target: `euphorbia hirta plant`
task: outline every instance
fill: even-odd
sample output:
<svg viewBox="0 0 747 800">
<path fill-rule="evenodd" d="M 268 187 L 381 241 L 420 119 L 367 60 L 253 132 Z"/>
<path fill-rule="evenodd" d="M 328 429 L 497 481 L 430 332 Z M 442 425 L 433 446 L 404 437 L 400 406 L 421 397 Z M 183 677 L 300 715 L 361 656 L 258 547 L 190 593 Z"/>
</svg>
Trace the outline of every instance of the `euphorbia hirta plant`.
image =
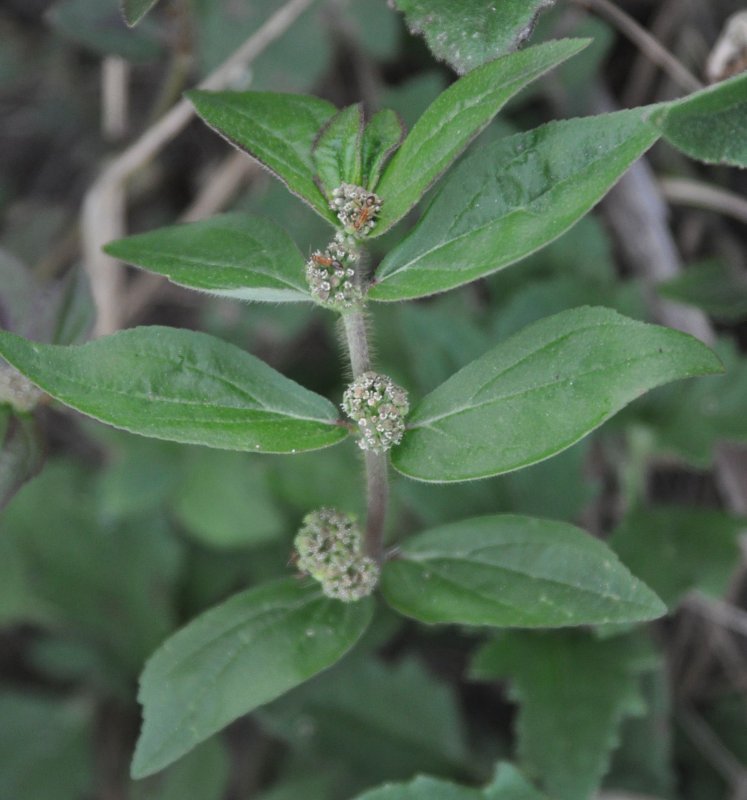
<svg viewBox="0 0 747 800">
<path fill-rule="evenodd" d="M 330 224 L 328 244 L 305 259 L 291 235 L 266 218 L 236 213 L 129 237 L 108 245 L 108 253 L 202 292 L 243 301 L 315 303 L 340 317 L 353 377 L 342 398 L 327 399 L 297 384 L 248 353 L 205 333 L 162 327 L 129 329 L 74 348 L 37 344 L 3 332 L 0 352 L 17 369 L 56 400 L 104 422 L 141 435 L 235 450 L 288 454 L 336 445 L 352 435 L 361 448 L 367 511 L 362 521 L 320 497 L 295 536 L 295 576 L 253 586 L 204 613 L 170 638 L 148 661 L 140 683 L 145 718 L 132 769 L 136 777 L 157 772 L 234 719 L 288 690 L 338 660 L 366 631 L 379 596 L 397 612 L 423 622 L 487 626 L 553 627 L 650 620 L 665 612 L 662 602 L 624 567 L 606 545 L 570 524 L 508 514 L 465 519 L 402 539 L 387 512 L 391 468 L 409 479 L 434 482 L 472 481 L 528 466 L 566 449 L 644 392 L 671 380 L 721 371 L 719 359 L 699 341 L 683 333 L 630 319 L 603 307 L 574 308 L 541 320 L 491 348 L 422 398 L 389 378 L 386 364 L 372 364 L 367 316 L 372 303 L 413 300 L 459 287 L 518 261 L 555 239 L 589 211 L 633 162 L 666 132 L 669 115 L 677 114 L 679 128 L 704 108 L 728 108 L 734 82 L 667 104 L 551 123 L 492 143 L 464 157 L 440 184 L 418 222 L 375 267 L 367 255 L 368 244 L 402 220 L 513 95 L 585 46 L 583 39 L 543 43 L 484 64 L 454 82 L 432 104 L 407 134 L 397 114 L 385 109 L 365 119 L 359 104 L 340 110 L 318 97 L 260 92 L 191 92 L 188 97 L 207 124 L 262 164 Z M 386 528 L 398 548 L 384 547 Z"/>
</svg>

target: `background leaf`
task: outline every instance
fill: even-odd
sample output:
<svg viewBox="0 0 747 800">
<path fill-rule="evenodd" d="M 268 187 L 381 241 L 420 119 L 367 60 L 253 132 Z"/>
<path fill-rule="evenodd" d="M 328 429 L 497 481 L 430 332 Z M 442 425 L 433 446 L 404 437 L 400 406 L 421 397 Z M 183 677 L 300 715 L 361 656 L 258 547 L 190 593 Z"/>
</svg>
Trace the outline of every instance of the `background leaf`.
<svg viewBox="0 0 747 800">
<path fill-rule="evenodd" d="M 101 55 L 117 55 L 134 62 L 146 61 L 157 57 L 163 49 L 156 30 L 148 24 L 150 20 L 141 24 L 136 31 L 129 30 L 122 17 L 122 6 L 118 0 L 63 0 L 54 4 L 47 14 L 48 21 L 65 36 Z M 144 0 L 127 0 L 136 3 Z"/>
<path fill-rule="evenodd" d="M 553 4 L 555 0 L 461 0 L 395 0 L 396 7 L 403 12 L 408 26 L 413 33 L 422 34 L 434 55 L 447 63 L 460 75 L 486 62 L 516 49 L 531 34 L 538 12 Z M 467 26 L 464 20 L 471 20 Z"/>
<path fill-rule="evenodd" d="M 314 762 L 334 764 L 338 772 L 352 772 L 357 787 L 371 785 L 380 781 L 406 778 L 419 771 L 436 773 L 445 776 L 457 776 L 469 763 L 467 740 L 455 692 L 436 679 L 415 659 L 406 659 L 393 664 L 381 662 L 370 655 L 349 659 L 260 711 L 260 719 L 271 734 L 284 740 Z"/>
<path fill-rule="evenodd" d="M 747 530 L 747 520 L 713 509 L 690 507 L 659 507 L 633 510 L 616 528 L 609 544 L 624 563 L 651 586 L 670 608 L 674 607 L 686 592 L 695 589 L 715 598 L 722 597 L 739 562 L 738 536 Z"/>
<path fill-rule="evenodd" d="M 277 302 L 311 300 L 305 278 L 305 262 L 301 253 L 285 231 L 270 219 L 239 213 L 226 213 L 206 220 L 163 228 L 111 242 L 103 248 L 111 255 L 167 277 L 177 284 L 219 296 L 245 300 Z"/>
<path fill-rule="evenodd" d="M 91 754 L 92 726 L 92 709 L 81 700 L 61 701 L 32 693 L 4 690 L 0 695 L 0 797 L 16 800 L 38 800 L 55 797 L 59 800 L 76 800 L 93 790 L 93 767 Z"/>
<path fill-rule="evenodd" d="M 125 330 L 75 348 L 32 343 L 8 333 L 0 332 L 0 353 L 56 399 L 99 420 L 142 435 L 228 449 L 264 452 L 289 452 L 327 446 L 346 437 L 347 429 L 336 424 L 337 412 L 332 403 L 293 382 L 259 360 L 231 344 L 199 332 L 156 326 Z"/>
<path fill-rule="evenodd" d="M 384 257 L 368 296 L 377 300 L 398 300 L 423 296 L 462 285 L 511 264 L 552 241 L 587 213 L 604 195 L 632 163 L 659 138 L 655 128 L 646 121 L 647 112 L 638 109 L 605 115 L 550 123 L 532 131 L 505 138 L 473 153 L 453 170 L 412 233 Z M 382 178 L 382 185 L 407 144 L 407 139 Z"/>
<path fill-rule="evenodd" d="M 402 444 L 392 449 L 392 464 L 409 477 L 431 481 L 467 480 L 505 472 L 542 460 L 570 446 L 645 391 L 670 380 L 721 371 L 720 360 L 698 340 L 680 332 L 631 320 L 608 309 L 588 307 L 567 311 L 542 320 L 521 331 L 463 369 L 424 398 L 411 412 Z"/>
<path fill-rule="evenodd" d="M 144 659 L 175 625 L 176 613 L 171 593 L 180 568 L 180 553 L 176 540 L 159 517 L 132 516 L 124 520 L 102 520 L 97 512 L 93 473 L 68 460 L 51 461 L 39 477 L 22 488 L 5 509 L 2 520 L 2 537 L 5 547 L 0 583 L 15 585 L 19 593 L 9 599 L 15 606 L 8 622 L 31 620 L 74 633 L 81 641 L 97 644 L 112 670 L 133 678 Z M 138 569 L 123 569 L 123 565 L 138 564 Z"/>
<path fill-rule="evenodd" d="M 294 578 L 268 584 L 240 593 L 198 617 L 164 643 L 148 662 L 141 677 L 139 698 L 144 707 L 144 723 L 132 766 L 133 777 L 142 777 L 159 770 L 238 717 L 278 696 L 336 661 L 356 642 L 370 622 L 373 606 L 371 598 L 347 604 L 324 597 L 319 586 L 303 586 Z"/>
<path fill-rule="evenodd" d="M 533 47 L 486 64 L 460 79 L 438 96 L 418 120 L 384 171 L 377 189 L 383 203 L 373 235 L 379 235 L 404 216 L 474 137 L 484 128 L 506 102 L 523 87 L 586 46 L 589 40 L 561 40 Z"/>
<path fill-rule="evenodd" d="M 126 21 L 129 26 L 134 26 L 148 13 L 158 0 L 121 0 L 122 11 Z"/>
<path fill-rule="evenodd" d="M 285 521 L 271 494 L 266 473 L 256 457 L 249 454 L 228 452 L 202 448 L 190 448 L 183 458 L 182 478 L 172 500 L 172 507 L 177 518 L 189 534 L 209 547 L 218 548 L 254 547 L 277 540 L 286 529 Z"/>
<path fill-rule="evenodd" d="M 27 481 L 37 475 L 42 468 L 45 456 L 40 433 L 35 419 L 31 415 L 15 413 L 8 404 L 0 404 L 0 510 L 6 505 L 18 489 Z"/>
<path fill-rule="evenodd" d="M 290 191 L 308 202 L 323 217 L 335 225 L 337 220 L 322 192 L 314 181 L 315 168 L 312 157 L 312 148 L 320 129 L 336 112 L 335 107 L 326 101 L 312 96 L 259 92 L 212 92 L 195 90 L 185 93 L 205 122 L 235 146 L 245 151 L 265 166 L 284 182 Z"/>
<path fill-rule="evenodd" d="M 517 748 L 520 762 L 530 774 L 538 777 L 549 794 L 559 800 L 587 800 L 598 786 L 608 766 L 610 752 L 618 740 L 618 731 L 623 717 L 642 714 L 644 707 L 639 687 L 639 673 L 649 665 L 649 655 L 634 639 L 617 638 L 601 641 L 582 631 L 544 632 L 513 631 L 502 634 L 479 650 L 471 666 L 471 676 L 484 680 L 509 678 L 511 685 L 511 697 L 519 703 L 519 714 L 516 722 Z"/>
<path fill-rule="evenodd" d="M 651 119 L 658 125 L 667 141 L 691 157 L 709 163 L 747 167 L 747 138 L 743 135 L 747 126 L 747 75 L 742 74 L 668 104 Z"/>
<path fill-rule="evenodd" d="M 427 623 L 533 627 L 555 627 L 606 622 L 647 620 L 661 616 L 665 611 L 663 604 L 648 588 L 629 573 L 607 546 L 579 529 L 565 523 L 511 515 L 496 515 L 465 520 L 436 528 L 405 540 L 397 557 L 385 564 L 381 586 L 385 599 L 398 611 Z"/>
<path fill-rule="evenodd" d="M 736 323 L 747 317 L 747 275 L 743 272 L 734 269 L 725 261 L 715 259 L 691 265 L 676 277 L 656 285 L 656 289 L 662 296 L 696 306 L 717 319 Z"/>
<path fill-rule="evenodd" d="M 469 788 L 452 784 L 426 776 L 419 776 L 407 784 L 388 784 L 359 796 L 354 800 L 549 800 L 547 796 L 536 790 L 515 766 L 506 762 L 499 762 L 494 779 L 483 789 Z"/>
</svg>

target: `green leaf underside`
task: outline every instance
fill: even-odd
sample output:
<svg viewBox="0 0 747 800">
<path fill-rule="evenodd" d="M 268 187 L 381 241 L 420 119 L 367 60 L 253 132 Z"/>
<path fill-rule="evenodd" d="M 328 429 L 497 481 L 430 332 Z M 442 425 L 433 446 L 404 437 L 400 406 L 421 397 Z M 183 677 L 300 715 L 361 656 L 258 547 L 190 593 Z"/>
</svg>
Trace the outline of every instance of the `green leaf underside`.
<svg viewBox="0 0 747 800">
<path fill-rule="evenodd" d="M 144 722 L 132 765 L 133 777 L 143 777 L 161 769 L 240 716 L 277 697 L 338 660 L 359 638 L 369 624 L 373 611 L 372 598 L 348 604 L 324 597 L 318 585 L 304 586 L 294 578 L 271 583 L 240 593 L 198 617 L 164 643 L 148 661 L 141 677 L 139 699 L 143 706 Z"/>
<path fill-rule="evenodd" d="M 372 192 L 377 185 L 383 165 L 388 157 L 401 143 L 406 133 L 403 121 L 396 112 L 390 109 L 384 109 L 374 114 L 365 126 L 361 138 L 361 183 Z"/>
<path fill-rule="evenodd" d="M 630 166 L 660 135 L 646 120 L 646 111 L 636 110 L 550 123 L 537 129 L 501 140 L 472 154 L 454 169 L 411 234 L 382 261 L 368 296 L 377 300 L 399 300 L 424 296 L 463 285 L 517 261 L 557 238 L 590 210 Z"/>
<path fill-rule="evenodd" d="M 747 85 L 747 75 L 742 74 L 667 105 L 665 110 L 656 115 L 655 120 L 667 141 L 691 157 L 710 163 L 747 167 Z"/>
<path fill-rule="evenodd" d="M 718 357 L 694 337 L 667 328 L 634 321 L 606 308 L 584 307 L 563 312 L 530 325 L 461 370 L 428 395 L 412 411 L 402 443 L 392 450 L 392 463 L 400 472 L 419 480 L 443 482 L 474 479 L 507 472 L 543 460 L 575 443 L 627 404 L 651 388 L 676 379 L 723 371 Z"/>
<path fill-rule="evenodd" d="M 112 242 L 103 249 L 111 255 L 167 277 L 176 284 L 220 296 L 243 300 L 286 302 L 311 300 L 304 277 L 305 262 L 297 247 L 284 230 L 270 219 L 236 212 L 219 215 L 208 220 L 167 227 Z"/>
<path fill-rule="evenodd" d="M 159 0 L 121 0 L 121 6 L 123 15 L 127 24 L 132 27 L 138 23 Z"/>
<path fill-rule="evenodd" d="M 363 112 L 360 103 L 345 108 L 332 118 L 321 130 L 313 146 L 312 157 L 319 183 L 327 197 L 331 198 L 333 191 L 344 182 L 360 185 L 360 142 L 363 123 Z"/>
<path fill-rule="evenodd" d="M 434 55 L 447 63 L 461 75 L 489 60 L 494 59 L 516 49 L 531 34 L 537 14 L 545 7 L 552 5 L 554 0 L 451 0 L 394 0 L 398 10 L 404 12 L 408 27 L 415 33 L 422 34 Z M 470 26 L 465 25 L 465 18 L 470 20 Z"/>
<path fill-rule="evenodd" d="M 496 515 L 465 520 L 433 529 L 409 539 L 403 544 L 399 556 L 384 566 L 381 587 L 386 600 L 398 611 L 423 622 L 518 627 L 558 627 L 598 623 L 648 620 L 662 615 L 667 609 L 651 590 L 629 573 L 609 548 L 583 531 L 566 523 L 512 515 Z"/>
<path fill-rule="evenodd" d="M 307 201 L 321 216 L 334 224 L 336 219 L 326 199 L 314 180 L 315 169 L 312 157 L 312 148 L 321 127 L 337 112 L 334 106 L 326 101 L 312 96 L 262 92 L 211 92 L 194 90 L 185 94 L 206 123 L 234 145 L 246 152 L 265 166 L 284 182 L 290 191 Z"/>
<path fill-rule="evenodd" d="M 381 234 L 404 216 L 469 143 L 490 121 L 504 104 L 523 87 L 586 46 L 589 40 L 560 40 L 539 45 L 509 55 L 480 67 L 457 81 L 439 96 L 422 115 L 383 172 L 377 191 L 384 201 L 373 235 Z"/>
<path fill-rule="evenodd" d="M 235 346 L 204 333 L 158 326 L 126 330 L 74 348 L 39 344 L 0 331 L 0 354 L 57 400 L 103 422 L 142 435 L 233 450 L 249 450 L 259 452 L 290 452 L 326 447 L 344 438 L 348 431 L 337 423 L 337 411 L 331 402 L 288 379 L 258 359 Z"/>
<path fill-rule="evenodd" d="M 602 641 L 585 631 L 542 632 L 512 631 L 498 636 L 479 650 L 471 666 L 471 676 L 485 680 L 511 680 L 511 697 L 520 704 L 516 727 L 519 760 L 529 773 L 538 777 L 551 796 L 560 800 L 585 800 L 593 795 L 607 769 L 610 753 L 617 743 L 619 726 L 625 717 L 640 715 L 644 709 L 640 688 L 640 673 L 650 666 L 650 660 L 636 640 L 624 636 Z"/>
</svg>

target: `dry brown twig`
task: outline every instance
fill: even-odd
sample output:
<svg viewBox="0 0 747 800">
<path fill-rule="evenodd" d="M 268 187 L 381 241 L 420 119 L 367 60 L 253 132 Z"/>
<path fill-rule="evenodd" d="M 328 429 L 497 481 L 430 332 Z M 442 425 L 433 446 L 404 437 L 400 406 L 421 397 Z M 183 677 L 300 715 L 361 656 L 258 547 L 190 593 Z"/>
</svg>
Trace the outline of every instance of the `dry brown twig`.
<svg viewBox="0 0 747 800">
<path fill-rule="evenodd" d="M 691 206 L 720 213 L 747 224 L 747 200 L 737 194 L 701 181 L 679 178 L 660 178 L 659 187 L 665 199 L 671 203 Z"/>
<path fill-rule="evenodd" d="M 655 38 L 630 16 L 617 6 L 607 0 L 575 0 L 578 4 L 604 17 L 637 46 L 651 61 L 655 63 L 671 77 L 673 81 L 685 91 L 690 92 L 703 88 L 703 84 L 670 52 Z"/>
<path fill-rule="evenodd" d="M 106 242 L 125 235 L 126 182 L 128 178 L 150 160 L 172 139 L 185 128 L 194 115 L 193 107 L 187 100 L 180 100 L 176 105 L 147 130 L 131 145 L 106 166 L 85 195 L 81 214 L 81 227 L 84 263 L 90 282 L 97 313 L 94 335 L 98 336 L 115 331 L 121 327 L 123 308 L 121 300 L 124 281 L 123 271 L 120 263 L 103 253 L 101 249 Z M 199 89 L 218 90 L 230 85 L 238 70 L 245 69 L 254 59 L 287 30 L 300 14 L 310 7 L 314 0 L 289 0 L 221 65 L 197 85 Z"/>
</svg>

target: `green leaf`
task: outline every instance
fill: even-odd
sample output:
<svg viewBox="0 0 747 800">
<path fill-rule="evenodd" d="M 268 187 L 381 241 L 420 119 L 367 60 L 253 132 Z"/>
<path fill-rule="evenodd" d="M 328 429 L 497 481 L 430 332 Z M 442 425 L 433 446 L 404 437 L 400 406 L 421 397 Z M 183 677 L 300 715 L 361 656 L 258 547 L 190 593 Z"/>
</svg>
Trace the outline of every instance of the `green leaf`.
<svg viewBox="0 0 747 800">
<path fill-rule="evenodd" d="M 479 478 L 506 472 L 543 460 L 573 444 L 644 392 L 665 382 L 689 376 L 723 371 L 718 357 L 698 340 L 681 332 L 632 320 L 609 309 L 585 307 L 566 311 L 532 324 L 464 368 L 424 398 L 412 412 L 401 444 L 392 449 L 392 463 L 400 472 L 420 480 L 444 482 Z"/>
<path fill-rule="evenodd" d="M 437 58 L 444 61 L 458 73 L 463 74 L 490 60 L 517 49 L 531 34 L 537 16 L 542 9 L 553 4 L 554 0 L 440 0 L 395 0 L 396 9 L 404 13 L 407 24 L 413 33 L 423 35 L 429 48 Z M 465 25 L 465 20 L 469 20 L 469 25 Z"/>
<path fill-rule="evenodd" d="M 347 107 L 331 118 L 321 130 L 313 146 L 312 156 L 319 183 L 327 198 L 331 198 L 333 191 L 344 182 L 360 185 L 360 174 L 361 160 L 360 143 L 363 126 L 363 112 L 361 103 Z"/>
<path fill-rule="evenodd" d="M 743 134 L 747 128 L 747 74 L 741 74 L 676 101 L 669 103 L 651 119 L 658 125 L 667 141 L 691 157 L 708 163 L 723 164 L 732 166 L 747 167 L 747 137 Z"/>
<path fill-rule="evenodd" d="M 494 780 L 484 789 L 485 800 L 549 800 L 548 796 L 536 789 L 515 766 L 507 762 L 499 762 Z"/>
<path fill-rule="evenodd" d="M 481 789 L 464 787 L 426 776 L 419 776 L 407 784 L 387 784 L 358 796 L 353 800 L 550 800 L 547 796 L 535 789 L 516 767 L 506 762 L 499 762 L 493 782 Z"/>
<path fill-rule="evenodd" d="M 715 259 L 691 265 L 677 277 L 656 285 L 656 289 L 662 296 L 682 302 L 694 305 L 720 320 L 737 323 L 747 317 L 747 277 L 742 270 L 723 261 Z"/>
<path fill-rule="evenodd" d="M 45 457 L 43 444 L 36 420 L 31 415 L 14 413 L 10 406 L 0 403 L 0 510 L 5 506 L 19 488 L 41 471 Z"/>
<path fill-rule="evenodd" d="M 5 691 L 0 694 L 0 796 L 14 800 L 41 800 L 48 797 L 57 800 L 77 800 L 94 792 L 94 766 L 92 762 L 93 734 L 93 715 L 91 706 L 77 698 L 71 702 L 63 702 L 41 693 Z"/>
<path fill-rule="evenodd" d="M 123 19 L 121 3 L 117 0 L 62 0 L 52 7 L 46 16 L 50 23 L 65 36 L 102 55 L 117 55 L 134 62 L 149 60 L 157 57 L 163 48 L 156 29 L 146 21 L 135 31 L 129 30 Z"/>
<path fill-rule="evenodd" d="M 158 0 L 121 0 L 121 6 L 123 15 L 128 25 L 132 27 L 136 25 L 152 8 Z"/>
<path fill-rule="evenodd" d="M 206 123 L 239 149 L 243 150 L 265 166 L 284 182 L 290 191 L 308 202 L 322 217 L 336 225 L 337 220 L 322 192 L 314 181 L 315 169 L 312 156 L 312 148 L 320 129 L 336 112 L 334 105 L 313 96 L 257 92 L 212 92 L 195 90 L 185 93 Z"/>
<path fill-rule="evenodd" d="M 629 791 L 632 796 L 641 795 L 672 800 L 679 795 L 673 790 L 676 782 L 672 755 L 672 694 L 669 677 L 670 666 L 664 662 L 664 658 L 657 656 L 651 670 L 641 674 L 641 690 L 646 706 L 646 716 L 625 719 L 619 733 L 620 742 L 613 754 L 611 766 L 605 781 L 606 785 Z"/>
<path fill-rule="evenodd" d="M 269 219 L 236 212 L 219 215 L 207 220 L 162 228 L 146 233 L 121 239 L 107 244 L 104 249 L 110 255 L 167 277 L 176 284 L 214 295 L 242 300 L 281 302 L 311 300 L 305 277 L 305 261 L 295 244 L 281 227 Z"/>
<path fill-rule="evenodd" d="M 354 800 L 485 800 L 486 796 L 481 790 L 461 786 L 438 779 L 420 775 L 408 783 L 392 784 L 387 784 L 357 796 Z"/>
<path fill-rule="evenodd" d="M 739 562 L 740 555 L 738 537 L 747 527 L 747 520 L 716 510 L 693 507 L 659 507 L 637 510 L 628 515 L 616 529 L 609 544 L 625 564 L 652 587 L 670 608 L 675 607 L 684 594 L 694 589 L 715 598 L 722 597 Z"/>
<path fill-rule="evenodd" d="M 238 717 L 277 697 L 338 660 L 360 637 L 370 622 L 374 605 L 370 598 L 348 604 L 324 597 L 318 586 L 303 586 L 294 578 L 263 585 L 235 595 L 224 603 L 204 613 L 165 642 L 148 661 L 141 677 L 139 698 L 144 708 L 144 723 L 132 765 L 132 777 L 142 777 L 160 770 Z"/>
<path fill-rule="evenodd" d="M 667 610 L 653 592 L 629 573 L 607 546 L 574 526 L 564 523 L 514 515 L 496 515 L 470 519 L 438 527 L 404 541 L 398 556 L 384 566 L 381 587 L 387 601 L 401 613 L 427 623 L 451 623 L 519 627 L 555 627 L 598 623 L 648 620 L 662 615 Z"/>
<path fill-rule="evenodd" d="M 523 87 L 587 45 L 589 40 L 561 40 L 539 45 L 483 65 L 454 83 L 435 100 L 419 119 L 384 171 L 377 189 L 384 202 L 373 235 L 379 235 L 403 217 L 468 144 L 490 121 L 504 104 Z"/>
<path fill-rule="evenodd" d="M 406 133 L 403 121 L 396 112 L 390 109 L 384 109 L 374 114 L 364 128 L 361 138 L 361 183 L 371 191 L 375 189 L 379 179 L 382 167 L 389 156 L 402 142 Z"/>
<path fill-rule="evenodd" d="M 129 329 L 76 347 L 36 344 L 6 332 L 0 332 L 0 354 L 56 399 L 103 422 L 143 435 L 234 450 L 252 450 L 258 452 L 291 452 L 325 447 L 345 438 L 348 429 L 337 424 L 337 412 L 332 403 L 281 375 L 263 362 L 231 344 L 199 332 L 157 326 Z"/>
<path fill-rule="evenodd" d="M 747 394 L 747 359 L 740 354 L 732 339 L 723 339 L 717 343 L 715 350 L 726 366 L 726 375 L 697 378 L 680 387 L 664 387 L 653 393 L 640 410 L 640 415 L 650 426 L 659 448 L 668 454 L 676 453 L 678 457 L 702 469 L 708 469 L 712 462 L 714 449 L 721 440 L 729 439 L 747 443 L 747 426 L 745 422 L 745 398 Z M 692 424 L 695 417 L 697 424 Z"/>
<path fill-rule="evenodd" d="M 450 289 L 491 273 L 518 260 L 552 241 L 578 221 L 597 203 L 626 170 L 658 137 L 658 131 L 646 121 L 647 110 L 636 109 L 604 115 L 550 123 L 537 129 L 503 139 L 473 153 L 454 169 L 412 232 L 381 263 L 369 296 L 378 300 L 397 300 L 418 297 Z M 408 139 L 392 161 L 391 168 L 408 143 Z"/>
<path fill-rule="evenodd" d="M 132 516 L 121 522 L 104 522 L 97 511 L 94 474 L 79 467 L 72 461 L 53 461 L 48 464 L 39 477 L 22 488 L 5 509 L 3 517 L 3 538 L 12 542 L 15 548 L 10 560 L 11 582 L 21 576 L 21 597 L 30 593 L 39 605 L 30 607 L 33 619 L 40 610 L 55 624 L 97 645 L 108 657 L 110 663 L 131 678 L 139 669 L 143 660 L 175 625 L 173 588 L 180 565 L 180 548 L 160 516 Z M 126 570 L 122 565 L 138 565 Z M 8 580 L 3 569 L 2 582 Z"/>
<path fill-rule="evenodd" d="M 137 782 L 133 782 L 129 788 L 128 800 L 183 800 L 189 797 L 201 800 L 222 800 L 226 795 L 231 766 L 228 752 L 222 741 L 211 739 L 198 746 L 177 763 L 165 770 L 163 774 Z"/>
<path fill-rule="evenodd" d="M 338 772 L 353 772 L 358 786 L 372 785 L 380 781 L 406 778 L 417 772 L 437 772 L 442 775 L 459 774 L 469 763 L 466 736 L 457 698 L 452 688 L 431 676 L 417 660 L 408 658 L 391 665 L 367 656 L 349 659 L 261 711 L 260 720 L 267 732 L 284 740 L 317 763 L 333 764 Z M 303 727 L 298 726 L 299 716 L 306 721 Z"/>
<path fill-rule="evenodd" d="M 276 541 L 286 530 L 286 523 L 271 494 L 263 464 L 255 457 L 247 454 L 196 448 L 184 454 L 184 474 L 173 500 L 173 511 L 187 532 L 208 547 L 219 548 L 254 547 Z"/>
<path fill-rule="evenodd" d="M 550 795 L 559 800 L 589 800 L 608 767 L 610 752 L 618 742 L 618 730 L 624 717 L 642 714 L 644 707 L 639 686 L 639 673 L 648 667 L 650 661 L 635 640 L 620 637 L 601 641 L 583 631 L 539 632 L 512 631 L 501 635 L 479 650 L 472 664 L 472 676 L 482 680 L 511 679 L 511 697 L 520 704 L 516 727 L 519 760 L 529 773 L 538 777 Z"/>
</svg>

